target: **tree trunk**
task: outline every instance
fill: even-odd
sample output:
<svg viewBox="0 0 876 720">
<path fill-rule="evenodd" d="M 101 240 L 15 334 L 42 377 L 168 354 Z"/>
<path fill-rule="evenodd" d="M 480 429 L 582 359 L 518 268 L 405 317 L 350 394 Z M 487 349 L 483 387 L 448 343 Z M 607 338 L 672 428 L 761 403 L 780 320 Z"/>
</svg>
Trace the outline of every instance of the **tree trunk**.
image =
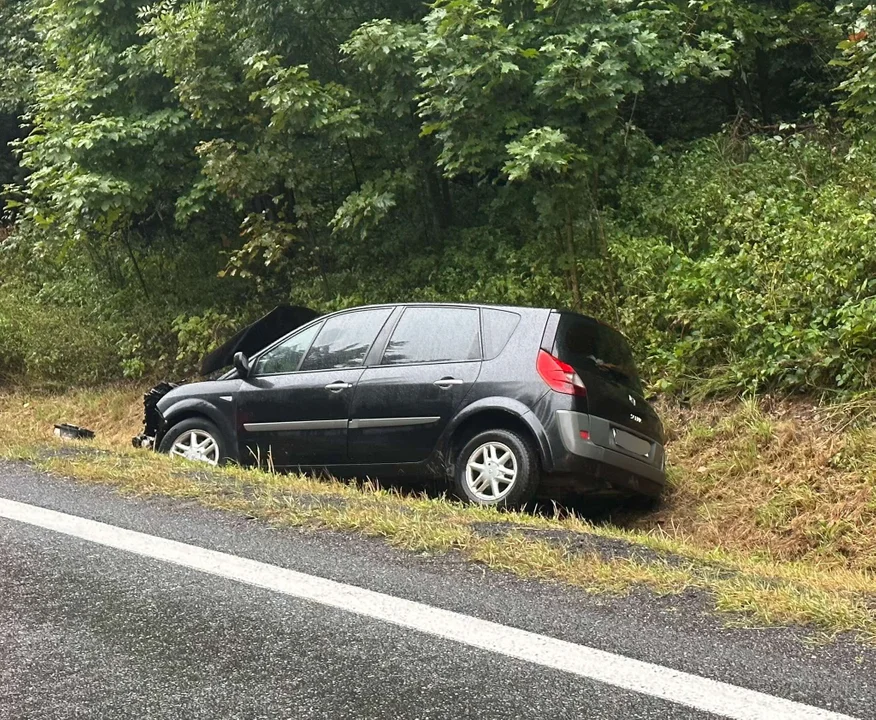
<svg viewBox="0 0 876 720">
<path fill-rule="evenodd" d="M 601 215 L 597 209 L 595 215 L 596 230 L 601 255 L 605 262 L 610 285 L 611 303 L 614 313 L 616 326 L 620 328 L 621 323 L 619 311 L 618 298 L 618 291 L 613 263 L 609 251 Z"/>
<path fill-rule="evenodd" d="M 308 235 L 310 240 L 313 256 L 316 261 L 321 280 L 326 301 L 330 301 L 334 297 L 329 279 L 326 271 L 324 262 L 321 251 L 319 247 L 317 238 L 312 229 L 308 227 Z"/>
<path fill-rule="evenodd" d="M 441 177 L 442 213 L 448 227 L 452 225 L 454 221 L 453 205 L 450 184 L 447 178 Z"/>
<path fill-rule="evenodd" d="M 140 286 L 147 300 L 151 299 L 150 293 L 131 245 L 129 233 L 130 231 L 127 230 L 122 232 L 122 239 L 134 269 Z"/>
<path fill-rule="evenodd" d="M 361 190 L 361 182 L 357 166 L 354 157 L 351 144 L 348 138 L 345 138 L 345 144 L 350 164 L 357 190 L 357 191 Z"/>
<path fill-rule="evenodd" d="M 571 206 L 567 202 L 566 209 L 566 216 L 565 237 L 566 251 L 569 264 L 569 278 L 571 286 L 572 297 L 574 309 L 580 312 L 583 310 L 583 303 L 580 288 L 580 284 L 575 246 L 574 227 L 574 219 Z"/>
<path fill-rule="evenodd" d="M 767 53 L 760 47 L 756 49 L 756 64 L 758 80 L 758 89 L 760 101 L 762 118 L 765 123 L 769 123 L 772 118 L 772 104 L 770 96 L 770 84 L 769 61 Z"/>
<path fill-rule="evenodd" d="M 452 210 L 449 184 L 439 173 L 435 167 L 429 164 L 427 152 L 421 154 L 424 169 L 430 205 L 435 225 L 439 232 L 447 229 L 452 223 Z"/>
</svg>

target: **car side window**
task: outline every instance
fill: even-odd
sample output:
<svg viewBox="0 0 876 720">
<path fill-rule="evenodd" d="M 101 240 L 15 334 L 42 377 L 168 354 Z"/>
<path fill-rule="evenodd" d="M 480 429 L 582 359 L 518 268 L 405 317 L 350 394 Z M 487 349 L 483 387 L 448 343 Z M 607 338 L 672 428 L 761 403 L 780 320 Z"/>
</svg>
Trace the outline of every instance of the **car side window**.
<svg viewBox="0 0 876 720">
<path fill-rule="evenodd" d="M 362 366 L 370 348 L 391 313 L 389 307 L 342 314 L 327 320 L 301 366 L 302 371 L 349 368 Z"/>
<path fill-rule="evenodd" d="M 481 357 L 478 309 L 471 308 L 425 307 L 412 307 L 406 309 L 389 342 L 382 363 L 386 365 L 477 360 Z"/>
<path fill-rule="evenodd" d="M 316 337 L 323 323 L 318 323 L 297 333 L 259 357 L 254 368 L 253 375 L 264 375 L 294 372 L 298 370 L 302 360 Z"/>
<path fill-rule="evenodd" d="M 517 313 L 489 308 L 483 309 L 483 326 L 485 359 L 494 359 L 500 354 L 510 339 L 522 317 Z"/>
</svg>

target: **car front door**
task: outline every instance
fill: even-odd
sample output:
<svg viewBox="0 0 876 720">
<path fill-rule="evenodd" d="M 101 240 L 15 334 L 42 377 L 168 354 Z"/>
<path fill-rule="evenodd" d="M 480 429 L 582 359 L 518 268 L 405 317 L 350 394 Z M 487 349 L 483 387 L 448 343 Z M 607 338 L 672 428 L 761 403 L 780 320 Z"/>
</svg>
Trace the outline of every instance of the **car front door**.
<svg viewBox="0 0 876 720">
<path fill-rule="evenodd" d="M 437 306 L 413 306 L 405 309 L 389 340 L 385 352 L 376 365 L 366 369 L 361 377 L 353 400 L 348 441 L 350 463 L 360 465 L 415 462 L 424 460 L 431 454 L 440 436 L 477 379 L 481 366 L 481 349 L 479 312 L 476 308 Z"/>
<path fill-rule="evenodd" d="M 241 458 L 255 459 L 284 468 L 336 465 L 347 463 L 347 429 L 353 392 L 363 372 L 365 358 L 376 336 L 392 312 L 387 307 L 347 312 L 308 326 L 261 355 L 255 362 L 249 378 L 242 383 L 236 399 L 238 435 L 241 440 Z"/>
</svg>

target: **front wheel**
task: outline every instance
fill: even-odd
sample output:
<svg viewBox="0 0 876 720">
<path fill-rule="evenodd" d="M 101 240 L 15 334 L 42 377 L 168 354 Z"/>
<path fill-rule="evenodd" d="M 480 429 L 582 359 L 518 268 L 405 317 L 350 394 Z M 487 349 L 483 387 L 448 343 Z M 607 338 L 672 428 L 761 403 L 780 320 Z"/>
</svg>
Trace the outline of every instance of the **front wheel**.
<svg viewBox="0 0 876 720">
<path fill-rule="evenodd" d="M 540 478 L 538 459 L 531 443 L 526 437 L 514 431 L 501 429 L 478 433 L 465 444 L 454 460 L 454 487 L 460 498 L 474 504 L 489 506 L 518 507 L 531 500 L 537 490 Z"/>
<path fill-rule="evenodd" d="M 190 418 L 181 422 L 170 428 L 163 438 L 159 446 L 159 452 L 213 466 L 220 465 L 227 457 L 224 438 L 216 425 L 205 418 Z"/>
</svg>

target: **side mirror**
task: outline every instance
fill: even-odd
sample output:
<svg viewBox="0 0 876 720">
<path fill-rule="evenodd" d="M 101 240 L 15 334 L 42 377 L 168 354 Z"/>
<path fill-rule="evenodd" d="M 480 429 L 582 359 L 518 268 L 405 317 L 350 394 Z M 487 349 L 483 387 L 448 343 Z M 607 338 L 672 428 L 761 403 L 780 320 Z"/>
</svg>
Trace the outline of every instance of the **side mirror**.
<svg viewBox="0 0 876 720">
<path fill-rule="evenodd" d="M 233 361 L 233 365 L 241 379 L 245 379 L 249 376 L 251 369 L 247 356 L 241 352 L 237 352 L 234 356 Z"/>
</svg>

